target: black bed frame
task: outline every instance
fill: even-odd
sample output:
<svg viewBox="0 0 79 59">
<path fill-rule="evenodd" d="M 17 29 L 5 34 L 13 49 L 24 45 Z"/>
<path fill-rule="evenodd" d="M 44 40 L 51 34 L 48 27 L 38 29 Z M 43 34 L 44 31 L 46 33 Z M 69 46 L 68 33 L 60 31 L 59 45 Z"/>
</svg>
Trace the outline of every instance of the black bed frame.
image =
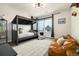
<svg viewBox="0 0 79 59">
<path fill-rule="evenodd" d="M 19 42 L 31 39 L 39 37 L 38 36 L 36 33 L 34 36 L 30 36 L 21 38 L 18 38 L 18 24 L 27 25 L 31 25 L 31 29 L 32 29 L 32 25 L 36 22 L 28 18 L 22 16 L 16 15 L 12 22 L 12 42 L 16 44 L 17 46 Z M 13 24 L 17 24 L 16 25 L 17 30 L 13 30 Z"/>
</svg>

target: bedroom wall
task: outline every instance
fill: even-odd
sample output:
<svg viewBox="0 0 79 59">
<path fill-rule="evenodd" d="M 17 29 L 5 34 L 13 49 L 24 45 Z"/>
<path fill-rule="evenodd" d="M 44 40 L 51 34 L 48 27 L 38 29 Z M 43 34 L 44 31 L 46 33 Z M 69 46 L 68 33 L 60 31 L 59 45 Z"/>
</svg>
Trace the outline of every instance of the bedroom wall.
<svg viewBox="0 0 79 59">
<path fill-rule="evenodd" d="M 71 26 L 71 23 L 70 25 L 71 21 L 71 16 L 70 9 L 66 10 L 61 12 L 61 13 L 54 15 L 54 36 L 57 37 L 62 37 L 60 36 L 70 34 L 71 28 L 70 30 Z M 58 19 L 60 19 L 61 18 L 66 18 L 66 24 L 58 24 Z"/>
<path fill-rule="evenodd" d="M 21 15 L 22 16 L 29 17 L 27 13 L 26 14 L 26 10 L 25 12 L 21 10 L 17 9 L 13 9 L 13 8 L 5 4 L 4 5 L 0 5 L 0 16 L 5 15 L 2 17 L 6 19 L 8 23 L 7 24 L 8 36 L 7 34 L 8 38 L 9 43 L 10 42 L 12 38 L 12 36 L 11 33 L 12 35 L 11 30 L 11 22 L 16 15 Z"/>
<path fill-rule="evenodd" d="M 78 11 L 76 12 L 78 13 L 77 16 L 72 16 L 71 19 L 71 34 L 76 40 L 78 44 L 79 42 L 79 8 L 77 8 Z"/>
</svg>

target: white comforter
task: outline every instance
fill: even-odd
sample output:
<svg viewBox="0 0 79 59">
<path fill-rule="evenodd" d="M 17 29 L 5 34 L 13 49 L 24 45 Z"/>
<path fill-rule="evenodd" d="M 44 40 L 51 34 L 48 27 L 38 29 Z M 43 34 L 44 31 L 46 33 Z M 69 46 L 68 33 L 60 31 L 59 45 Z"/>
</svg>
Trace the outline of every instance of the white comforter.
<svg viewBox="0 0 79 59">
<path fill-rule="evenodd" d="M 33 36 L 35 34 L 32 32 L 28 32 L 24 33 L 18 34 L 18 38 L 28 37 L 29 36 Z"/>
</svg>

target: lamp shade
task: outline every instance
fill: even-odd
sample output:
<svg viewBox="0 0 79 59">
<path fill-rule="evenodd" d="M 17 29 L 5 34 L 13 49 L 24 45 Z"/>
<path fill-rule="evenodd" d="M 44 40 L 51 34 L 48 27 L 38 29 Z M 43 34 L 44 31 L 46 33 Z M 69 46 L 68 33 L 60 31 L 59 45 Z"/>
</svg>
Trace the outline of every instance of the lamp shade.
<svg viewBox="0 0 79 59">
<path fill-rule="evenodd" d="M 72 3 L 71 7 L 72 9 L 72 16 L 77 16 L 77 8 L 79 7 L 79 3 Z"/>
</svg>

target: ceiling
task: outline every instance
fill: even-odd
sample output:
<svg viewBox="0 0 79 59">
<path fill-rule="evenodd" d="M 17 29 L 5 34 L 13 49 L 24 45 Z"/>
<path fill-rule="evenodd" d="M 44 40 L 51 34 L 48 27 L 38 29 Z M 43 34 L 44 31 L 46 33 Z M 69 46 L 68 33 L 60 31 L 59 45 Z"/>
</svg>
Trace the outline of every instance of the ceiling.
<svg viewBox="0 0 79 59">
<path fill-rule="evenodd" d="M 4 5 L 7 5 L 15 9 L 16 9 L 20 10 L 25 11 L 31 16 L 38 16 L 51 14 L 55 12 L 57 10 L 61 10 L 70 8 L 71 3 L 42 3 L 42 7 L 38 7 L 38 8 L 35 7 L 35 3 L 11 3 L 7 4 Z"/>
</svg>

